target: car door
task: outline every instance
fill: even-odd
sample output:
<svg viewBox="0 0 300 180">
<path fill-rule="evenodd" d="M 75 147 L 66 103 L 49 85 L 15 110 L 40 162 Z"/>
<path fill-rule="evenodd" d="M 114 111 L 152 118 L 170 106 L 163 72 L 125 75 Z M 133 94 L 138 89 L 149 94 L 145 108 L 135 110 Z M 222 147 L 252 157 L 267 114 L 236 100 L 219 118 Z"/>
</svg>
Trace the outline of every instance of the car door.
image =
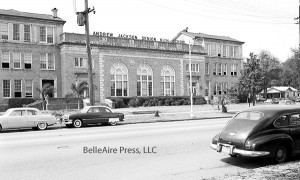
<svg viewBox="0 0 300 180">
<path fill-rule="evenodd" d="M 294 144 L 296 148 L 296 150 L 300 150 L 300 113 L 292 113 L 290 117 L 289 125 L 290 127 L 290 134 L 294 141 Z"/>
<path fill-rule="evenodd" d="M 37 117 L 37 112 L 34 110 L 27 110 L 26 116 L 27 116 L 28 125 L 29 127 L 33 127 L 36 126 L 35 121 L 36 123 Z"/>
<path fill-rule="evenodd" d="M 100 115 L 101 117 L 101 115 L 99 107 L 91 107 L 87 112 L 87 119 L 84 120 L 86 124 L 91 124 L 100 123 L 101 121 Z"/>
<path fill-rule="evenodd" d="M 13 110 L 7 117 L 7 122 L 8 128 L 22 128 L 29 127 L 28 124 L 28 120 L 26 115 L 26 111 L 24 110 Z"/>
<path fill-rule="evenodd" d="M 109 109 L 104 107 L 100 107 L 101 116 L 100 119 L 101 117 L 101 122 L 104 123 L 108 122 L 110 117 L 111 117 L 112 113 Z"/>
</svg>

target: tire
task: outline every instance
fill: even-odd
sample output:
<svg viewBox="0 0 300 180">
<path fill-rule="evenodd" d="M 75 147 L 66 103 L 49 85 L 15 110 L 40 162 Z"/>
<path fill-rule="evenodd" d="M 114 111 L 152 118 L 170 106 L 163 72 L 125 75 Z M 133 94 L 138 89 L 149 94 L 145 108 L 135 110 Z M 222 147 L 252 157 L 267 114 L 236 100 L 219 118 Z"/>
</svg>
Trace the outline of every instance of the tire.
<svg viewBox="0 0 300 180">
<path fill-rule="evenodd" d="M 66 124 L 67 129 L 68 128 L 72 128 L 74 126 L 71 124 Z"/>
<path fill-rule="evenodd" d="M 286 146 L 280 144 L 280 145 L 277 146 L 274 152 L 274 156 L 273 159 L 274 163 L 279 164 L 279 163 L 283 163 L 287 161 L 289 156 L 288 150 Z"/>
<path fill-rule="evenodd" d="M 0 134 L 2 131 L 2 126 L 0 124 Z"/>
<path fill-rule="evenodd" d="M 43 130 L 47 129 L 47 123 L 38 123 L 37 126 L 38 131 L 39 130 Z"/>
<path fill-rule="evenodd" d="M 78 128 L 82 127 L 82 121 L 79 119 L 75 119 L 72 124 L 74 128 Z"/>
</svg>

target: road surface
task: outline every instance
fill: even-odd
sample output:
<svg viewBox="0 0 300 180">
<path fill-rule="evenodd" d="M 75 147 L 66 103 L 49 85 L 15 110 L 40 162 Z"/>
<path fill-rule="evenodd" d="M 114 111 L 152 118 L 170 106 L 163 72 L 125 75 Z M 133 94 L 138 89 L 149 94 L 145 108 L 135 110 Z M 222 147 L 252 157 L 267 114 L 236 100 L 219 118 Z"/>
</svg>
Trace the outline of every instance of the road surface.
<svg viewBox="0 0 300 180">
<path fill-rule="evenodd" d="M 229 119 L 211 119 L 207 120 L 203 120 L 155 123 L 148 123 L 113 126 L 100 126 L 86 127 L 78 129 L 69 128 L 57 129 L 53 129 L 42 131 L 11 131 L 0 133 L 0 152 L 1 156 L 0 167 L 0 175 L 6 179 L 122 179 L 199 179 L 225 175 L 231 173 L 241 172 L 246 170 L 260 167 L 266 165 L 262 159 L 251 159 L 231 158 L 225 154 L 215 152 L 209 148 L 209 144 L 213 136 L 221 130 Z"/>
</svg>

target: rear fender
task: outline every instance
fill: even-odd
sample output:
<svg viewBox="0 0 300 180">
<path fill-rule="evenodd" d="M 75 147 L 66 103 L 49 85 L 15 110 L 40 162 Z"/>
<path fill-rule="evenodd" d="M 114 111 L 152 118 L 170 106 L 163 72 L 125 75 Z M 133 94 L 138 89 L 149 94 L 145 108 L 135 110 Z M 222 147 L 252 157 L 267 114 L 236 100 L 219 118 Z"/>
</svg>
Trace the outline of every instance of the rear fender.
<svg viewBox="0 0 300 180">
<path fill-rule="evenodd" d="M 251 145 L 255 144 L 254 150 L 252 147 L 252 150 L 261 151 L 266 151 L 273 152 L 276 146 L 280 144 L 284 144 L 291 150 L 293 150 L 293 140 L 289 135 L 285 134 L 272 134 L 268 135 L 265 135 L 251 139 L 251 138 L 246 141 Z"/>
</svg>

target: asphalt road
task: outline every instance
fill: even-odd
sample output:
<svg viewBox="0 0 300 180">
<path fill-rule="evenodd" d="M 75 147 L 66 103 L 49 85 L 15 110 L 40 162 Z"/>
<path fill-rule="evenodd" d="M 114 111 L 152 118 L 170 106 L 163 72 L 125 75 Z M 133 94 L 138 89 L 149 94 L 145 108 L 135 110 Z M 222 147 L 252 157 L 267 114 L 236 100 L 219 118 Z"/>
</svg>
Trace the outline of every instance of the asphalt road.
<svg viewBox="0 0 300 180">
<path fill-rule="evenodd" d="M 268 164 L 264 159 L 251 159 L 231 158 L 225 154 L 215 152 L 209 148 L 209 144 L 213 136 L 222 129 L 229 119 L 208 119 L 210 120 L 188 121 L 157 123 L 149 123 L 113 126 L 100 126 L 86 127 L 78 129 L 54 129 L 43 131 L 24 131 L 20 132 L 12 131 L 4 132 L 0 134 L 0 173 L 2 178 L 7 179 L 124 179 L 199 179 L 225 175 L 231 173 L 241 172 L 247 170 L 264 166 Z"/>
</svg>

